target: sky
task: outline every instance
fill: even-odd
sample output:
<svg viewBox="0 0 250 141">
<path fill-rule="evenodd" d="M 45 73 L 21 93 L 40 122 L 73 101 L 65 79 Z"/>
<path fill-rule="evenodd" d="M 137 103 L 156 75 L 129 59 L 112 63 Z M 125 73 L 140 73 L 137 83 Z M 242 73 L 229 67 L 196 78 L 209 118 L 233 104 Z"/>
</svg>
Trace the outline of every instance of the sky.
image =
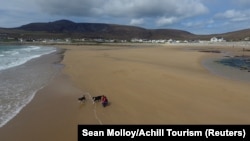
<svg viewBox="0 0 250 141">
<path fill-rule="evenodd" d="M 244 29 L 250 28 L 250 0 L 0 0 L 0 27 L 8 28 L 15 27 L 35 22 L 52 22 L 57 20 L 66 19 L 78 23 L 99 23 L 116 24 L 134 26 L 150 29 L 175 29 L 184 30 L 196 34 L 211 34 L 224 33 Z"/>
</svg>

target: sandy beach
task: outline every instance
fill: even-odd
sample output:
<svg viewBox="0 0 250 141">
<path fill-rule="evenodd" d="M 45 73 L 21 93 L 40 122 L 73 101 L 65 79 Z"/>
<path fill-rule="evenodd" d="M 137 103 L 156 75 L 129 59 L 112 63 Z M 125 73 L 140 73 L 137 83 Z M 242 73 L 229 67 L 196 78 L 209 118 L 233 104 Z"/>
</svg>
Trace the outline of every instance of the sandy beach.
<svg viewBox="0 0 250 141">
<path fill-rule="evenodd" d="M 234 54 L 240 54 L 241 48 L 234 47 L 212 46 L 207 47 L 201 46 L 175 46 L 163 44 L 161 45 L 147 45 L 139 44 L 121 45 L 62 45 L 58 47 L 68 49 L 64 54 L 64 58 L 61 63 L 65 65 L 61 73 L 44 88 L 38 92 L 32 102 L 25 107 L 16 117 L 0 129 L 0 140 L 5 141 L 11 141 L 22 140 L 29 141 L 60 140 L 62 141 L 77 140 L 77 125 L 80 124 L 250 124 L 250 107 L 249 82 L 228 79 L 214 74 L 209 71 L 201 64 L 202 60 L 208 57 L 216 57 L 220 54 L 200 52 L 196 50 L 203 49 L 214 49 L 224 51 L 229 51 Z M 93 104 L 91 96 L 106 95 L 111 103 L 107 107 L 103 108 L 100 102 Z M 78 102 L 77 98 L 86 94 L 87 100 L 83 103 Z"/>
</svg>

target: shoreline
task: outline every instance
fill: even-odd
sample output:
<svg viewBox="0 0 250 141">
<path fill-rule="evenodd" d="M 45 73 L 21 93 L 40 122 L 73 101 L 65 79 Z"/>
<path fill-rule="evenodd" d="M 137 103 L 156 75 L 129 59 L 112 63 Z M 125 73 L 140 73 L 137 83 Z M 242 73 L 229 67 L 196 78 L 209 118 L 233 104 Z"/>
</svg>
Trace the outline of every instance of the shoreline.
<svg viewBox="0 0 250 141">
<path fill-rule="evenodd" d="M 57 56 L 63 51 L 59 49 L 54 50 L 47 53 L 40 54 L 35 57 L 30 57 L 33 59 L 23 61 L 18 65 L 0 71 L 1 75 L 0 77 L 1 81 L 1 104 L 1 116 L 2 114 L 1 121 L 1 127 L 3 126 L 11 120 L 17 115 L 18 115 L 23 108 L 32 101 L 37 92 L 41 89 L 46 86 L 46 83 L 50 81 L 58 71 L 61 66 L 55 62 L 61 59 Z M 39 80 L 35 79 L 39 78 Z"/>
<path fill-rule="evenodd" d="M 0 129 L 0 140 L 6 140 L 10 141 L 21 140 L 31 141 L 36 140 L 40 141 L 49 140 L 77 140 L 77 124 L 140 124 L 250 124 L 249 113 L 248 114 L 250 104 L 249 87 L 249 83 L 228 80 L 217 76 L 211 73 L 202 66 L 201 60 L 214 54 L 203 53 L 191 50 L 187 51 L 190 47 L 162 45 L 149 47 L 145 47 L 137 45 L 132 48 L 116 46 L 87 46 L 57 45 L 57 47 L 64 49 L 62 63 L 64 67 L 48 85 L 42 89 L 38 91 L 32 101 L 12 120 Z M 90 97 L 105 94 L 110 99 L 110 105 L 104 108 L 98 103 L 93 104 Z M 78 103 L 77 98 L 83 95 L 87 95 L 87 101 L 84 103 Z M 196 47 L 201 49 L 205 47 Z"/>
<path fill-rule="evenodd" d="M 22 140 L 31 141 L 35 140 L 39 141 L 50 140 L 77 140 L 77 136 L 76 132 L 79 118 L 86 120 L 82 123 L 90 123 L 99 124 L 98 120 L 96 120 L 92 110 L 85 110 L 81 113 L 84 107 L 93 107 L 92 103 L 80 103 L 76 99 L 86 93 L 84 93 L 73 85 L 66 74 L 64 74 L 62 70 L 65 64 L 62 64 L 62 60 L 67 49 L 57 48 L 57 51 L 53 53 L 45 55 L 41 57 L 33 59 L 24 64 L 25 65 L 30 64 L 30 62 L 36 62 L 36 60 L 43 60 L 47 58 L 47 56 L 53 56 L 57 58 L 52 61 L 50 61 L 52 65 L 55 65 L 55 67 L 59 67 L 59 71 L 45 86 L 38 90 L 30 102 L 25 106 L 21 110 L 17 115 L 0 128 L 0 140 L 6 140 L 11 141 Z M 93 116 L 84 117 L 85 114 Z"/>
</svg>

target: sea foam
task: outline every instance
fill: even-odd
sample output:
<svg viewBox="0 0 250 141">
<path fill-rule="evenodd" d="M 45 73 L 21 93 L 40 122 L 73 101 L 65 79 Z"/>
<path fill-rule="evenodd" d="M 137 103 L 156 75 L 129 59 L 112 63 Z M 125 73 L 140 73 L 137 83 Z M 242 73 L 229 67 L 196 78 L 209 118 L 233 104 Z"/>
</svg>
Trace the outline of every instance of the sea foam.
<svg viewBox="0 0 250 141">
<path fill-rule="evenodd" d="M 44 56 L 47 54 L 50 54 L 56 51 L 57 49 L 53 47 L 26 46 L 0 46 L 0 127 L 4 126 L 4 125 L 14 117 L 31 101 L 37 92 L 39 90 L 45 86 L 57 73 L 58 69 L 53 62 L 59 57 L 55 55 Z M 43 57 L 40 59 L 34 59 L 34 58 Z"/>
</svg>

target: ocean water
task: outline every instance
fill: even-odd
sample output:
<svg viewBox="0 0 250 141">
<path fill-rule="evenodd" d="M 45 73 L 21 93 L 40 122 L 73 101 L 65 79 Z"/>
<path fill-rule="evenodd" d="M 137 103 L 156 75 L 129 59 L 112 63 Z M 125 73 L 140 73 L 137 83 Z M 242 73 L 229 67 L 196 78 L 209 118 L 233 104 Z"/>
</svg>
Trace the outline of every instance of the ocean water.
<svg viewBox="0 0 250 141">
<path fill-rule="evenodd" d="M 2 70 L 17 66 L 23 64 L 31 59 L 39 57 L 45 54 L 48 54 L 53 52 L 57 50 L 56 49 L 51 47 L 47 47 L 31 46 L 0 46 L 0 70 Z"/>
<path fill-rule="evenodd" d="M 56 61 L 56 54 L 57 49 L 53 47 L 33 46 L 6 46 L 0 45 L 0 127 L 4 126 L 7 122 L 17 115 L 21 110 L 24 107 L 32 100 L 35 95 L 37 91 L 44 87 L 56 74 L 58 72 L 58 68 L 53 61 Z M 55 55 L 52 56 L 53 52 Z"/>
<path fill-rule="evenodd" d="M 224 58 L 220 60 L 217 61 L 217 63 L 220 63 L 226 66 L 229 66 L 243 70 L 250 71 L 250 57 L 244 57 L 240 56 L 238 57 L 230 57 Z"/>
<path fill-rule="evenodd" d="M 240 81 L 249 83 L 250 81 L 250 65 L 249 58 L 235 57 L 226 57 L 220 56 L 222 57 L 212 58 L 208 58 L 203 60 L 202 63 L 204 67 L 212 73 L 221 77 L 234 81 Z"/>
</svg>

